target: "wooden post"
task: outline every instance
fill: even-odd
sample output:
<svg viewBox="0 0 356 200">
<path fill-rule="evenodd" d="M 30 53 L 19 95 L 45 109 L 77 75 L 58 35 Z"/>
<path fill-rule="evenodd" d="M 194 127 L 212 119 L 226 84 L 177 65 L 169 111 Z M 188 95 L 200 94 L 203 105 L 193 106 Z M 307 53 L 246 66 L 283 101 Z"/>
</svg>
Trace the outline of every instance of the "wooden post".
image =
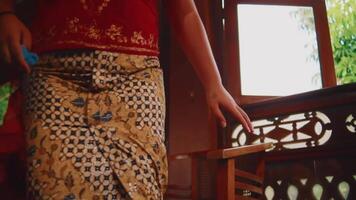
<svg viewBox="0 0 356 200">
<path fill-rule="evenodd" d="M 191 195 L 192 200 L 198 200 L 198 187 L 199 189 L 198 182 L 199 173 L 198 164 L 198 158 L 192 156 L 191 169 L 191 184 L 192 188 Z"/>
<path fill-rule="evenodd" d="M 218 161 L 217 183 L 216 187 L 217 189 L 217 200 L 235 200 L 235 160 L 233 159 L 224 159 Z"/>
<path fill-rule="evenodd" d="M 256 175 L 263 178 L 261 179 L 264 179 L 265 175 L 265 157 L 264 159 L 263 155 L 259 154 L 261 155 L 258 155 L 258 162 L 256 170 Z"/>
</svg>

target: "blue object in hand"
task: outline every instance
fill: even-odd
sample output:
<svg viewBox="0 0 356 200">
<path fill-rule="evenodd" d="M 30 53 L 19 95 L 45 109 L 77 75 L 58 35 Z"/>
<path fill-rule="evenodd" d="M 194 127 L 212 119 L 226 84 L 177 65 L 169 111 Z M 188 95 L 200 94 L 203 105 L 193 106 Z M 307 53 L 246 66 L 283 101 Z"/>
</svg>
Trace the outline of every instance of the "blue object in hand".
<svg viewBox="0 0 356 200">
<path fill-rule="evenodd" d="M 27 62 L 27 64 L 31 66 L 32 65 L 36 64 L 37 63 L 39 59 L 38 55 L 29 51 L 28 50 L 26 47 L 22 46 L 22 52 L 26 62 Z"/>
</svg>

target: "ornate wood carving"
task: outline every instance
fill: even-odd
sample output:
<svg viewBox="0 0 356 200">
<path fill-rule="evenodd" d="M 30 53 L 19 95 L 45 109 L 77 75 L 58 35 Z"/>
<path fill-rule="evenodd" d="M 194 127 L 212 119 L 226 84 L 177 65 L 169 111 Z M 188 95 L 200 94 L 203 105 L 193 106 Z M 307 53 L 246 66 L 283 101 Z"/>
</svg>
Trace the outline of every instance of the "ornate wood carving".
<svg viewBox="0 0 356 200">
<path fill-rule="evenodd" d="M 255 131 L 254 135 L 244 131 L 239 123 L 232 123 L 227 134 L 229 139 L 228 143 L 232 146 L 238 146 L 268 142 L 273 142 L 275 147 L 264 156 L 267 162 L 264 189 L 265 199 L 356 199 L 356 168 L 354 164 L 356 160 L 356 84 L 349 84 L 286 97 L 284 97 L 244 106 L 244 108 L 253 120 Z"/>
</svg>

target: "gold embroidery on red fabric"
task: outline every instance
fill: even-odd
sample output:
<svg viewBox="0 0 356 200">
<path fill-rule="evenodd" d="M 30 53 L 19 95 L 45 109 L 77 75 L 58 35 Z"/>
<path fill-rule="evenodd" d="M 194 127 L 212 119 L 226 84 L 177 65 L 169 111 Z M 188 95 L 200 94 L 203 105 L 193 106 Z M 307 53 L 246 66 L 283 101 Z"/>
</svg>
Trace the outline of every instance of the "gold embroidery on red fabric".
<svg viewBox="0 0 356 200">
<path fill-rule="evenodd" d="M 68 20 L 67 27 L 68 25 L 68 29 L 69 30 L 64 30 L 64 33 L 67 34 L 68 34 L 68 31 L 71 33 L 77 33 L 81 27 L 79 24 L 79 19 L 76 17 L 70 20 Z"/>
<path fill-rule="evenodd" d="M 95 21 L 92 24 L 94 25 L 86 25 L 80 24 L 80 23 L 79 19 L 75 17 L 74 19 L 68 20 L 67 24 L 68 30 L 65 29 L 64 32 L 65 34 L 72 33 L 81 33 L 85 34 L 88 38 L 98 40 L 102 39 L 102 37 L 108 37 L 110 40 L 121 43 L 128 43 L 129 41 L 127 37 L 122 34 L 123 30 L 123 27 L 112 24 L 109 28 L 104 30 L 97 27 Z M 130 41 L 132 44 L 150 47 L 151 48 L 158 48 L 158 43 L 154 41 L 154 36 L 151 34 L 146 38 L 143 36 L 142 31 L 133 31 L 131 38 L 130 36 Z"/>
<path fill-rule="evenodd" d="M 88 29 L 88 30 L 87 34 L 89 38 L 94 39 L 100 39 L 100 30 L 95 28 L 94 26 L 90 26 Z"/>
<path fill-rule="evenodd" d="M 88 10 L 88 5 L 86 4 L 86 0 L 80 0 L 80 1 L 82 5 L 84 10 Z"/>
<path fill-rule="evenodd" d="M 53 38 L 58 35 L 64 35 L 79 34 L 83 36 L 83 41 L 59 41 L 54 40 L 54 43 L 63 44 L 69 44 L 84 45 L 88 47 L 97 47 L 105 50 L 105 46 L 111 46 L 108 48 L 113 48 L 123 50 L 130 50 L 142 52 L 158 53 L 158 41 L 153 34 L 149 34 L 145 36 L 142 31 L 134 31 L 129 35 L 124 33 L 123 27 L 115 24 L 110 25 L 108 29 L 103 29 L 98 27 L 94 20 L 90 25 L 86 24 L 81 24 L 80 19 L 76 17 L 69 19 L 67 19 L 66 24 L 64 29 L 60 30 L 54 26 L 40 32 L 36 32 L 36 37 L 38 40 L 34 43 L 39 43 L 43 42 L 50 43 Z M 104 41 L 112 41 L 111 45 L 94 44 L 84 40 L 86 38 L 91 40 Z M 130 44 L 134 46 L 136 47 L 130 47 Z"/>
<path fill-rule="evenodd" d="M 123 35 L 122 36 L 122 31 L 123 27 L 112 24 L 109 29 L 108 28 L 105 32 L 106 36 L 107 36 L 112 40 L 119 41 L 121 43 L 127 43 L 128 41 L 127 37 Z"/>
<path fill-rule="evenodd" d="M 133 36 L 131 38 L 131 42 L 138 45 L 148 46 L 152 48 L 155 47 L 154 40 L 154 38 L 152 34 L 150 34 L 149 39 L 145 39 L 142 35 L 142 32 L 137 32 L 136 30 L 133 34 Z"/>
<path fill-rule="evenodd" d="M 96 7 L 96 11 L 94 12 L 97 12 L 99 14 L 106 8 L 111 0 L 103 0 L 103 1 L 100 5 Z M 90 9 L 87 3 L 87 0 L 80 0 L 81 3 L 84 10 L 89 11 Z"/>
</svg>

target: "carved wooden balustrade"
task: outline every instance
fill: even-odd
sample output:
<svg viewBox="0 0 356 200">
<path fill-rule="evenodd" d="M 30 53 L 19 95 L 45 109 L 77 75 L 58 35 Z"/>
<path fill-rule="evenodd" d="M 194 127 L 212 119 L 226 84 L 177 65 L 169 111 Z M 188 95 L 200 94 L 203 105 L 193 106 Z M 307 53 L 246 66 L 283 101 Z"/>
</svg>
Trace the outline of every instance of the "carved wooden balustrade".
<svg viewBox="0 0 356 200">
<path fill-rule="evenodd" d="M 169 185 L 165 197 L 166 200 L 201 200 L 205 199 L 224 200 L 257 200 L 263 195 L 264 161 L 263 156 L 259 160 L 255 172 L 250 172 L 239 169 L 240 163 L 235 163 L 236 159 L 248 155 L 252 155 L 263 154 L 266 149 L 272 148 L 272 143 L 264 143 L 262 144 L 246 145 L 242 147 L 237 147 L 215 150 L 211 150 L 195 152 L 184 154 L 173 155 L 169 156 L 169 163 L 176 162 L 180 160 L 188 160 L 188 166 L 191 170 L 190 177 L 190 185 L 173 184 Z"/>
<path fill-rule="evenodd" d="M 264 189 L 264 199 L 356 199 L 356 91 L 356 84 L 349 84 L 290 96 L 273 99 L 243 106 L 253 121 L 255 133 L 251 134 L 244 132 L 241 125 L 233 122 L 225 133 L 224 146 L 236 147 L 246 145 L 273 142 L 274 148 L 264 155 L 267 162 Z M 249 162 L 245 162 L 248 169 Z"/>
</svg>

